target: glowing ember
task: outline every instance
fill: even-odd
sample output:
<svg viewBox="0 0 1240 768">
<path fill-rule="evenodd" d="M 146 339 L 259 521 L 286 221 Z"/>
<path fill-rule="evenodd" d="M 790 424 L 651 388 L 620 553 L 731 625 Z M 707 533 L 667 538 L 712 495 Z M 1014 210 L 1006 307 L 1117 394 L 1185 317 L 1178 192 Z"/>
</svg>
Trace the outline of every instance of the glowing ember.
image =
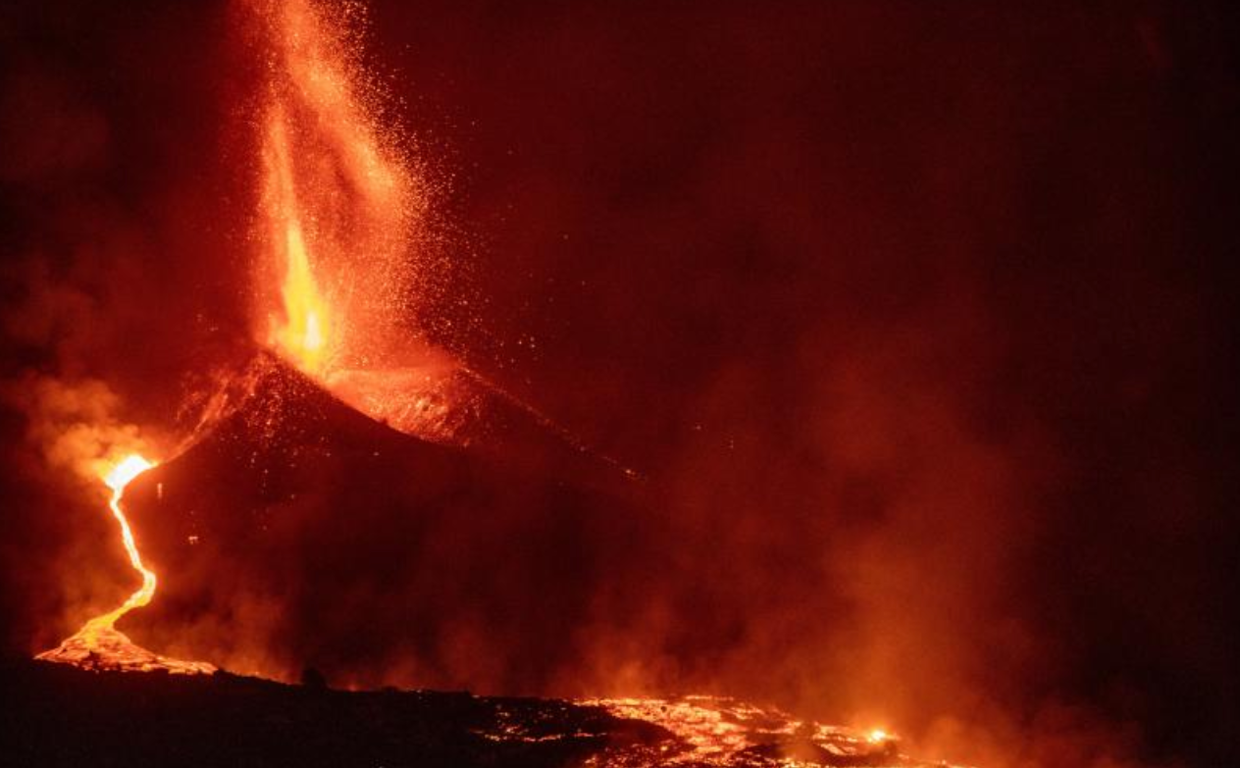
<svg viewBox="0 0 1240 768">
<path fill-rule="evenodd" d="M 131 454 L 103 473 L 101 479 L 112 492 L 109 506 L 121 529 L 122 539 L 132 567 L 142 576 L 142 585 L 126 599 L 122 605 L 107 613 L 91 619 L 76 633 L 65 640 L 55 649 L 39 654 L 36 658 L 47 661 L 66 663 L 85 668 L 142 671 L 162 669 L 175 673 L 211 673 L 216 669 L 208 663 L 173 659 L 155 654 L 136 645 L 113 625 L 131 610 L 149 604 L 155 592 L 157 581 L 155 573 L 143 564 L 130 526 L 121 505 L 125 487 L 135 478 L 155 465 L 140 455 Z"/>
</svg>

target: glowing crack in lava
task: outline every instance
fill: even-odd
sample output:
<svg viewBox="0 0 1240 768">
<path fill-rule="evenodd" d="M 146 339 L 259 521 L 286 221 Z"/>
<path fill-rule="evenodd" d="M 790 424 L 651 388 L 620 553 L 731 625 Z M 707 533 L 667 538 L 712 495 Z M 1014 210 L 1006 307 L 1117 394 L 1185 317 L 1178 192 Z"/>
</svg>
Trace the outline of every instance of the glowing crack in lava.
<svg viewBox="0 0 1240 768">
<path fill-rule="evenodd" d="M 172 673 L 193 674 L 215 672 L 215 667 L 206 662 L 178 660 L 159 655 L 137 646 L 126 635 L 115 628 L 115 623 L 130 611 L 149 604 L 155 592 L 157 581 L 156 574 L 144 565 L 131 528 L 121 505 L 126 486 L 136 477 L 156 465 L 138 454 L 130 454 L 103 473 L 101 478 L 111 491 L 109 507 L 120 528 L 124 545 L 132 568 L 142 576 L 142 585 L 126 599 L 123 604 L 109 612 L 91 619 L 76 633 L 65 640 L 56 648 L 37 655 L 36 659 L 70 664 L 87 669 L 117 669 L 125 671 L 142 671 L 165 670 Z"/>
<path fill-rule="evenodd" d="M 580 700 L 579 704 L 601 707 L 616 717 L 653 723 L 672 733 L 677 743 L 658 745 L 656 753 L 637 763 L 673 766 L 706 766 L 777 765 L 786 768 L 808 768 L 825 765 L 884 766 L 921 766 L 926 764 L 899 753 L 897 738 L 879 729 L 865 732 L 850 728 L 825 725 L 797 718 L 775 707 L 762 707 L 727 697 L 688 695 L 669 698 L 621 698 Z M 636 764 L 631 759 L 612 760 L 592 758 L 584 764 L 602 767 Z M 523 736 L 517 728 L 500 735 L 511 739 Z"/>
<path fill-rule="evenodd" d="M 728 697 L 688 695 L 664 698 L 620 698 L 575 700 L 576 705 L 601 709 L 622 722 L 653 724 L 666 732 L 666 738 L 640 738 L 630 743 L 616 743 L 573 764 L 589 768 L 637 768 L 641 766 L 662 766 L 690 768 L 819 768 L 826 766 L 850 766 L 870 768 L 954 768 L 943 760 L 931 763 L 900 753 L 898 737 L 876 729 L 868 732 L 799 719 L 773 706 L 758 706 Z M 559 728 L 551 719 L 530 717 L 528 710 L 500 705 L 494 723 L 472 731 L 487 740 L 504 743 L 566 742 L 576 738 L 591 738 L 589 730 Z"/>
</svg>

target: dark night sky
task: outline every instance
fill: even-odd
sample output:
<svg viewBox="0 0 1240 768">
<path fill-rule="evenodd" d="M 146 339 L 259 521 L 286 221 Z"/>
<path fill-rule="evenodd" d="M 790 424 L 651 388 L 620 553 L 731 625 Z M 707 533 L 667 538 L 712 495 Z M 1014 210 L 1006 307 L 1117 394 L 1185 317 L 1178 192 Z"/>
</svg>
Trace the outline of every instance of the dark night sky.
<svg viewBox="0 0 1240 768">
<path fill-rule="evenodd" d="M 1236 758 L 1236 490 L 1237 430 L 1232 322 L 1240 84 L 1233 19 L 1222 2 L 932 4 L 884 2 L 722 4 L 376 3 L 369 14 L 368 57 L 393 96 L 389 117 L 406 129 L 438 190 L 435 227 L 458 262 L 418 321 L 437 339 L 597 449 L 645 475 L 644 500 L 675 555 L 629 639 L 650 664 L 637 675 L 644 684 L 701 687 L 775 699 L 825 717 L 886 716 L 932 743 L 989 742 L 1008 757 L 1085 765 L 1104 755 L 1180 756 L 1193 765 Z M 254 63 L 217 6 L 99 8 L 62 1 L 0 8 L 0 248 L 3 254 L 6 498 L 3 541 L 5 647 L 25 654 L 46 631 L 38 575 L 87 556 L 63 522 L 96 514 L 78 490 L 46 490 L 57 476 L 22 437 L 32 419 L 21 394 L 34 380 L 102 379 L 128 404 L 124 418 L 159 426 L 195 386 L 194 376 L 247 339 L 244 229 L 251 198 L 244 136 Z M 592 637 L 554 679 L 611 680 L 596 667 L 630 652 Z M 316 537 L 306 535 L 288 561 L 314 562 Z"/>
</svg>

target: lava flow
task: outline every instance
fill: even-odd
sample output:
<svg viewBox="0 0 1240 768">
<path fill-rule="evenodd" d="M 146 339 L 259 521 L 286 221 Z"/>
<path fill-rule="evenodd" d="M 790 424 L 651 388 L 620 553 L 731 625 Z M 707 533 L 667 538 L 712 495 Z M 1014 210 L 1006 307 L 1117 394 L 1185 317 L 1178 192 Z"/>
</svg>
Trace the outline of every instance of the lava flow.
<svg viewBox="0 0 1240 768">
<path fill-rule="evenodd" d="M 142 584 L 121 605 L 109 612 L 91 619 L 56 648 L 39 654 L 36 659 L 64 663 L 88 669 L 113 669 L 125 671 L 145 671 L 164 670 L 172 673 L 187 674 L 212 673 L 216 668 L 207 662 L 174 659 L 156 654 L 137 645 L 115 627 L 116 622 L 130 611 L 149 604 L 155 592 L 157 581 L 156 574 L 144 565 L 131 528 L 121 505 L 126 486 L 136 477 L 156 465 L 138 454 L 130 454 L 102 474 L 102 480 L 111 491 L 109 506 L 120 528 L 124 545 L 131 565 L 142 577 Z"/>
</svg>

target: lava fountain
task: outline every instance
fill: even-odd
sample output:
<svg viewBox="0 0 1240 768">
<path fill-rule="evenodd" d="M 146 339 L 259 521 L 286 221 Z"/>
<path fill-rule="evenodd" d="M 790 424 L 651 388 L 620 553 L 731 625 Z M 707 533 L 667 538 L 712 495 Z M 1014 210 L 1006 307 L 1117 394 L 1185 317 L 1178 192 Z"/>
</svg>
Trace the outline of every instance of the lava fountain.
<svg viewBox="0 0 1240 768">
<path fill-rule="evenodd" d="M 299 0 L 254 0 L 245 6 L 247 19 L 263 30 L 268 61 L 258 123 L 259 186 L 252 255 L 256 285 L 253 312 L 254 339 L 351 407 L 402 432 L 437 443 L 469 443 L 460 414 L 465 401 L 494 395 L 494 389 L 452 356 L 426 342 L 412 322 L 447 264 L 423 249 L 433 185 L 412 158 L 400 133 L 381 121 L 383 90 L 361 64 L 355 32 L 362 22 L 360 6 Z"/>
<path fill-rule="evenodd" d="M 328 388 L 338 371 L 386 364 L 409 337 L 399 329 L 414 294 L 409 285 L 419 266 L 410 249 L 410 234 L 427 207 L 425 184 L 403 160 L 398 137 L 375 118 L 379 89 L 361 66 L 350 33 L 358 24 L 359 8 L 346 4 L 316 4 L 302 0 L 254 1 L 245 17 L 262 28 L 269 62 L 258 121 L 259 190 L 254 260 L 256 271 L 255 339 Z"/>
<path fill-rule="evenodd" d="M 270 116 L 265 145 L 268 157 L 268 211 L 285 267 L 281 290 L 283 317 L 271 317 L 268 345 L 279 351 L 312 377 L 324 373 L 330 351 L 327 345 L 331 330 L 329 310 L 320 293 L 309 259 L 302 227 L 297 209 L 295 191 L 292 180 L 286 126 L 282 111 L 275 107 Z"/>
</svg>

